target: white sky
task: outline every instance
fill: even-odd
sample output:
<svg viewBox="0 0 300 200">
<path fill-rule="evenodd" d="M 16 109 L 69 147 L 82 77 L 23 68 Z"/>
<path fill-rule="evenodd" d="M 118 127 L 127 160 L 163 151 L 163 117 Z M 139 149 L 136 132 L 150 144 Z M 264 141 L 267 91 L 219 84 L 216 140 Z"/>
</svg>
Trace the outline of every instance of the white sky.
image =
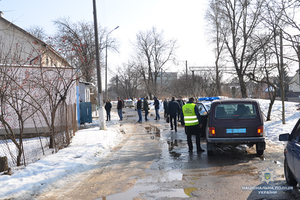
<svg viewBox="0 0 300 200">
<path fill-rule="evenodd" d="M 140 31 L 150 30 L 155 25 L 158 31 L 164 31 L 166 39 L 177 39 L 179 47 L 177 51 L 177 59 L 180 61 L 188 60 L 188 67 L 193 66 L 213 66 L 214 62 L 214 55 L 211 46 L 208 45 L 205 29 L 204 17 L 205 15 L 205 1 L 195 0 L 179 1 L 181 0 L 96 0 L 97 4 L 97 11 L 98 23 L 110 30 L 120 26 L 110 34 L 121 43 L 120 50 L 120 54 L 109 52 L 108 57 L 108 68 L 111 69 L 121 65 L 128 61 L 132 47 L 130 41 L 134 41 L 136 34 Z M 93 0 L 54 0 L 50 1 L 40 0 L 0 0 L 0 10 L 4 12 L 4 17 L 15 24 L 24 29 L 28 28 L 33 25 L 37 25 L 43 27 L 48 35 L 55 32 L 53 21 L 62 17 L 69 17 L 72 22 L 84 21 L 89 22 L 93 22 Z M 185 62 L 179 62 L 179 65 L 172 66 L 172 71 L 185 71 Z M 109 76 L 114 76 L 113 70 L 109 70 Z"/>
</svg>

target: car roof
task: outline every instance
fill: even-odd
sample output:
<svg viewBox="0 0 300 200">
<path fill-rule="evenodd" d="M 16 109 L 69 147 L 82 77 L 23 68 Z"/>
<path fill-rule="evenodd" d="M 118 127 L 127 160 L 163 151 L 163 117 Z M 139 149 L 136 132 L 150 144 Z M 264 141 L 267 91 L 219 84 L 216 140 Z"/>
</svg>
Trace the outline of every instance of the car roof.
<svg viewBox="0 0 300 200">
<path fill-rule="evenodd" d="M 254 103 L 252 102 L 258 103 L 258 101 L 253 99 L 224 99 L 222 100 L 215 100 L 211 103 L 214 104 L 230 103 Z"/>
</svg>

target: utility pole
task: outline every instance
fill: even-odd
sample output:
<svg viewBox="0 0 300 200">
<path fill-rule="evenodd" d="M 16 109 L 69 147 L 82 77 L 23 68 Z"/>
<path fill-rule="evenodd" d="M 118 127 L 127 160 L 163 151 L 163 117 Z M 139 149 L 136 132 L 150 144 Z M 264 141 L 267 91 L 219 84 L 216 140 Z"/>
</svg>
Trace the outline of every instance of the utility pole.
<svg viewBox="0 0 300 200">
<path fill-rule="evenodd" d="M 101 82 L 101 73 L 100 66 L 99 49 L 98 32 L 97 17 L 96 6 L 96 2 L 97 1 L 93 0 L 93 5 L 94 23 L 95 40 L 96 58 L 97 77 L 98 93 L 98 97 L 99 103 L 98 101 L 99 108 L 98 113 L 99 111 L 99 126 L 100 130 L 106 130 L 106 126 L 104 118 L 103 105 L 102 87 Z"/>
<path fill-rule="evenodd" d="M 193 90 L 193 96 L 195 96 L 195 82 L 194 75 L 194 71 L 192 69 L 192 76 Z"/>
<path fill-rule="evenodd" d="M 186 62 L 186 82 L 187 84 L 188 74 L 188 70 L 187 63 L 187 59 Z"/>
</svg>

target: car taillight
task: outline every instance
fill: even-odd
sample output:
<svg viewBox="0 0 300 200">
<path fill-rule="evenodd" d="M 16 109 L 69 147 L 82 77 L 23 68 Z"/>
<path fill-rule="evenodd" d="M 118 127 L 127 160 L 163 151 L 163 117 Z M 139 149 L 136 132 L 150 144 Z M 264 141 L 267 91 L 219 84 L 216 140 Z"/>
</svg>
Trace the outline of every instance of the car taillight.
<svg viewBox="0 0 300 200">
<path fill-rule="evenodd" d="M 263 126 L 259 126 L 257 129 L 257 135 L 259 136 L 263 136 Z"/>
<path fill-rule="evenodd" d="M 211 136 L 215 136 L 216 132 L 215 133 L 215 128 L 213 127 L 209 127 L 209 135 Z"/>
</svg>

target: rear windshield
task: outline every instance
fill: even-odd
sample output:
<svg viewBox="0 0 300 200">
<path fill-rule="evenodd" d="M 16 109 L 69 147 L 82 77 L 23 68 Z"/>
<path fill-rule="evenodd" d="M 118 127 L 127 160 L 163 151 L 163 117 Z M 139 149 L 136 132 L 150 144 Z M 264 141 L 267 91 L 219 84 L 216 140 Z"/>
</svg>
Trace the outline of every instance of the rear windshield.
<svg viewBox="0 0 300 200">
<path fill-rule="evenodd" d="M 216 106 L 215 114 L 215 118 L 218 119 L 238 119 L 236 118 L 243 119 L 256 118 L 257 114 L 257 112 L 254 104 L 248 104 L 235 103 L 231 104 L 221 104 Z"/>
</svg>

